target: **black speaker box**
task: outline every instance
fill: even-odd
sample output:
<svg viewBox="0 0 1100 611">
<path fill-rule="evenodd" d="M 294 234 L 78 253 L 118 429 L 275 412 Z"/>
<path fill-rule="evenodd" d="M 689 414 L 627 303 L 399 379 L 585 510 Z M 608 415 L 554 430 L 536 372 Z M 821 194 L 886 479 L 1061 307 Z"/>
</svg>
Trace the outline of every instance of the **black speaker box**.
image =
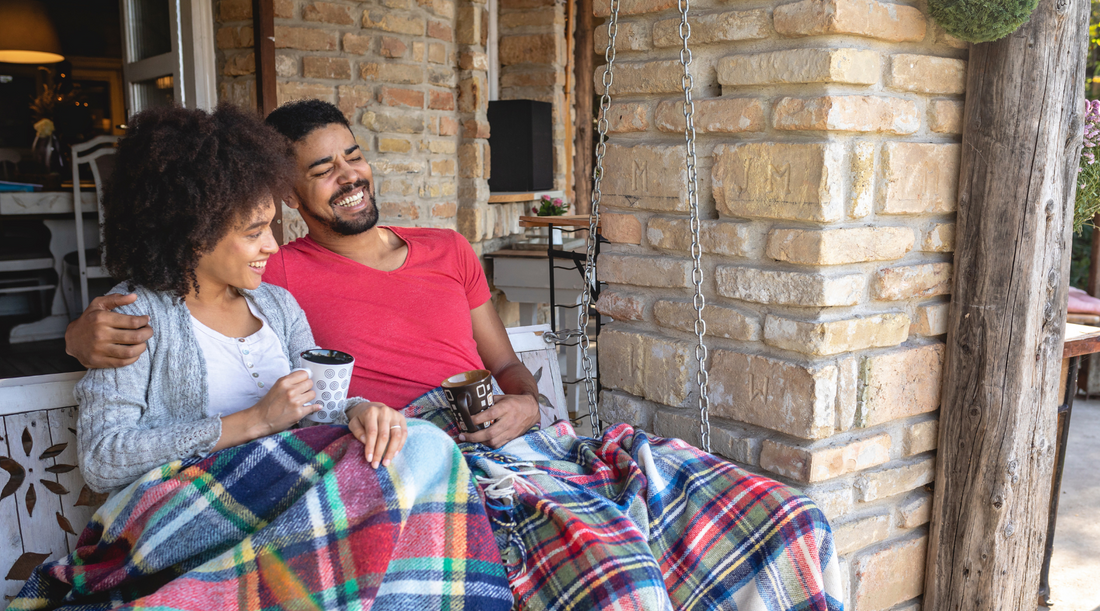
<svg viewBox="0 0 1100 611">
<path fill-rule="evenodd" d="M 488 184 L 492 192 L 551 190 L 553 185 L 552 107 L 550 103 L 531 100 L 501 100 L 489 102 L 487 114 L 490 125 L 491 172 Z"/>
</svg>

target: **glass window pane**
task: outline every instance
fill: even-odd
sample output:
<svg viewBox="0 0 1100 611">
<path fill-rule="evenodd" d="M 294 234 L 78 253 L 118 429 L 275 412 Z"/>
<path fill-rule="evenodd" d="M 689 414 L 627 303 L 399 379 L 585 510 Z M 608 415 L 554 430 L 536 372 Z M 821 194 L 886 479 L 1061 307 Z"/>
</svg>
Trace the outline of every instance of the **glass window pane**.
<svg viewBox="0 0 1100 611">
<path fill-rule="evenodd" d="M 131 114 L 155 107 L 170 106 L 174 104 L 173 76 L 170 75 L 133 83 L 133 97 L 136 108 L 132 109 Z"/>
<path fill-rule="evenodd" d="M 168 0 L 129 0 L 131 9 L 131 20 L 127 26 L 130 31 L 130 62 L 135 62 L 151 57 L 171 52 L 170 8 Z"/>
</svg>

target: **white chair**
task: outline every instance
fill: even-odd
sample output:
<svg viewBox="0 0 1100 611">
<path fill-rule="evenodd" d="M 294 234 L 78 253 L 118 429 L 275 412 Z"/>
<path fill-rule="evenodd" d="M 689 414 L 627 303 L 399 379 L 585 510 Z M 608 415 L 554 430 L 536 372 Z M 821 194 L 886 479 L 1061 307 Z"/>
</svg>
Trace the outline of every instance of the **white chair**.
<svg viewBox="0 0 1100 611">
<path fill-rule="evenodd" d="M 82 309 L 86 309 L 90 301 L 88 283 L 89 279 L 111 277 L 104 266 L 102 189 L 109 169 L 113 169 L 113 158 L 107 160 L 106 156 L 115 154 L 118 136 L 104 135 L 83 143 L 72 146 L 72 163 L 73 195 Z M 93 178 L 97 205 L 97 215 L 100 237 L 99 256 L 90 261 L 86 250 L 83 227 L 84 220 L 80 204 L 81 200 L 79 172 L 80 164 L 89 164 Z"/>
</svg>

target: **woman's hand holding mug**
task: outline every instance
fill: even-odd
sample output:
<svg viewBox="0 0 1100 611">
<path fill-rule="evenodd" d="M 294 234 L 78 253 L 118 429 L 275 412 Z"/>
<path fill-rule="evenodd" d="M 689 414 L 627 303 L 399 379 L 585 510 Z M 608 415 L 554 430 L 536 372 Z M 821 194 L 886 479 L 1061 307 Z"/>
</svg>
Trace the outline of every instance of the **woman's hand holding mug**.
<svg viewBox="0 0 1100 611">
<path fill-rule="evenodd" d="M 287 429 L 306 416 L 317 411 L 321 407 L 311 403 L 315 397 L 309 373 L 296 370 L 276 381 L 261 400 L 252 407 L 221 417 L 222 433 L 213 450 L 215 451 L 243 444 Z"/>
<path fill-rule="evenodd" d="M 313 385 L 308 371 L 298 369 L 276 381 L 265 396 L 249 410 L 253 412 L 254 424 L 258 427 L 266 427 L 266 431 L 260 437 L 280 432 L 289 428 L 306 416 L 319 410 L 320 406 L 312 403 L 315 397 Z"/>
</svg>

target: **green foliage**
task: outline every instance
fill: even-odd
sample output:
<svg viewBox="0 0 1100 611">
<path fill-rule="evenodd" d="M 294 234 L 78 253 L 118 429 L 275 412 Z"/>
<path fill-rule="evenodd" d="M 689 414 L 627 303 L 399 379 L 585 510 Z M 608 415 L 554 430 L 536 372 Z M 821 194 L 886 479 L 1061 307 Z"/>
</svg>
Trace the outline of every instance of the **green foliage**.
<svg viewBox="0 0 1100 611">
<path fill-rule="evenodd" d="M 1094 227 L 1090 224 L 1085 224 L 1079 234 L 1073 236 L 1071 256 L 1070 275 L 1070 286 L 1085 290 L 1088 279 L 1090 264 L 1090 248 Z"/>
<path fill-rule="evenodd" d="M 1083 156 L 1078 176 L 1074 210 L 1073 229 L 1076 234 L 1080 234 L 1083 228 L 1096 214 L 1100 213 L 1100 163 L 1088 163 Z"/>
<path fill-rule="evenodd" d="M 564 215 L 568 209 L 568 204 L 561 198 L 552 198 L 548 195 L 543 195 L 538 206 L 533 207 L 533 211 L 539 216 L 557 216 Z"/>
<path fill-rule="evenodd" d="M 928 0 L 929 11 L 934 20 L 950 34 L 963 40 L 974 43 L 998 40 L 1013 32 L 1026 22 L 1028 18 L 1037 5 L 1038 0 Z"/>
<path fill-rule="evenodd" d="M 1082 175 L 1079 175 L 1077 194 L 1075 198 L 1074 231 L 1072 246 L 1070 277 L 1070 285 L 1085 290 L 1091 261 L 1091 244 L 1094 227 L 1090 222 L 1078 223 L 1081 216 L 1087 221 L 1088 207 L 1097 201 L 1097 177 L 1085 172 L 1100 173 L 1100 164 L 1089 164 L 1083 158 L 1082 163 Z M 1097 68 L 1100 63 L 1100 0 L 1091 0 L 1088 54 L 1086 60 L 1086 98 L 1100 98 L 1100 78 L 1097 74 Z M 1085 191 L 1092 194 L 1092 203 L 1086 201 Z M 1093 170 L 1084 170 L 1090 165 Z"/>
</svg>

